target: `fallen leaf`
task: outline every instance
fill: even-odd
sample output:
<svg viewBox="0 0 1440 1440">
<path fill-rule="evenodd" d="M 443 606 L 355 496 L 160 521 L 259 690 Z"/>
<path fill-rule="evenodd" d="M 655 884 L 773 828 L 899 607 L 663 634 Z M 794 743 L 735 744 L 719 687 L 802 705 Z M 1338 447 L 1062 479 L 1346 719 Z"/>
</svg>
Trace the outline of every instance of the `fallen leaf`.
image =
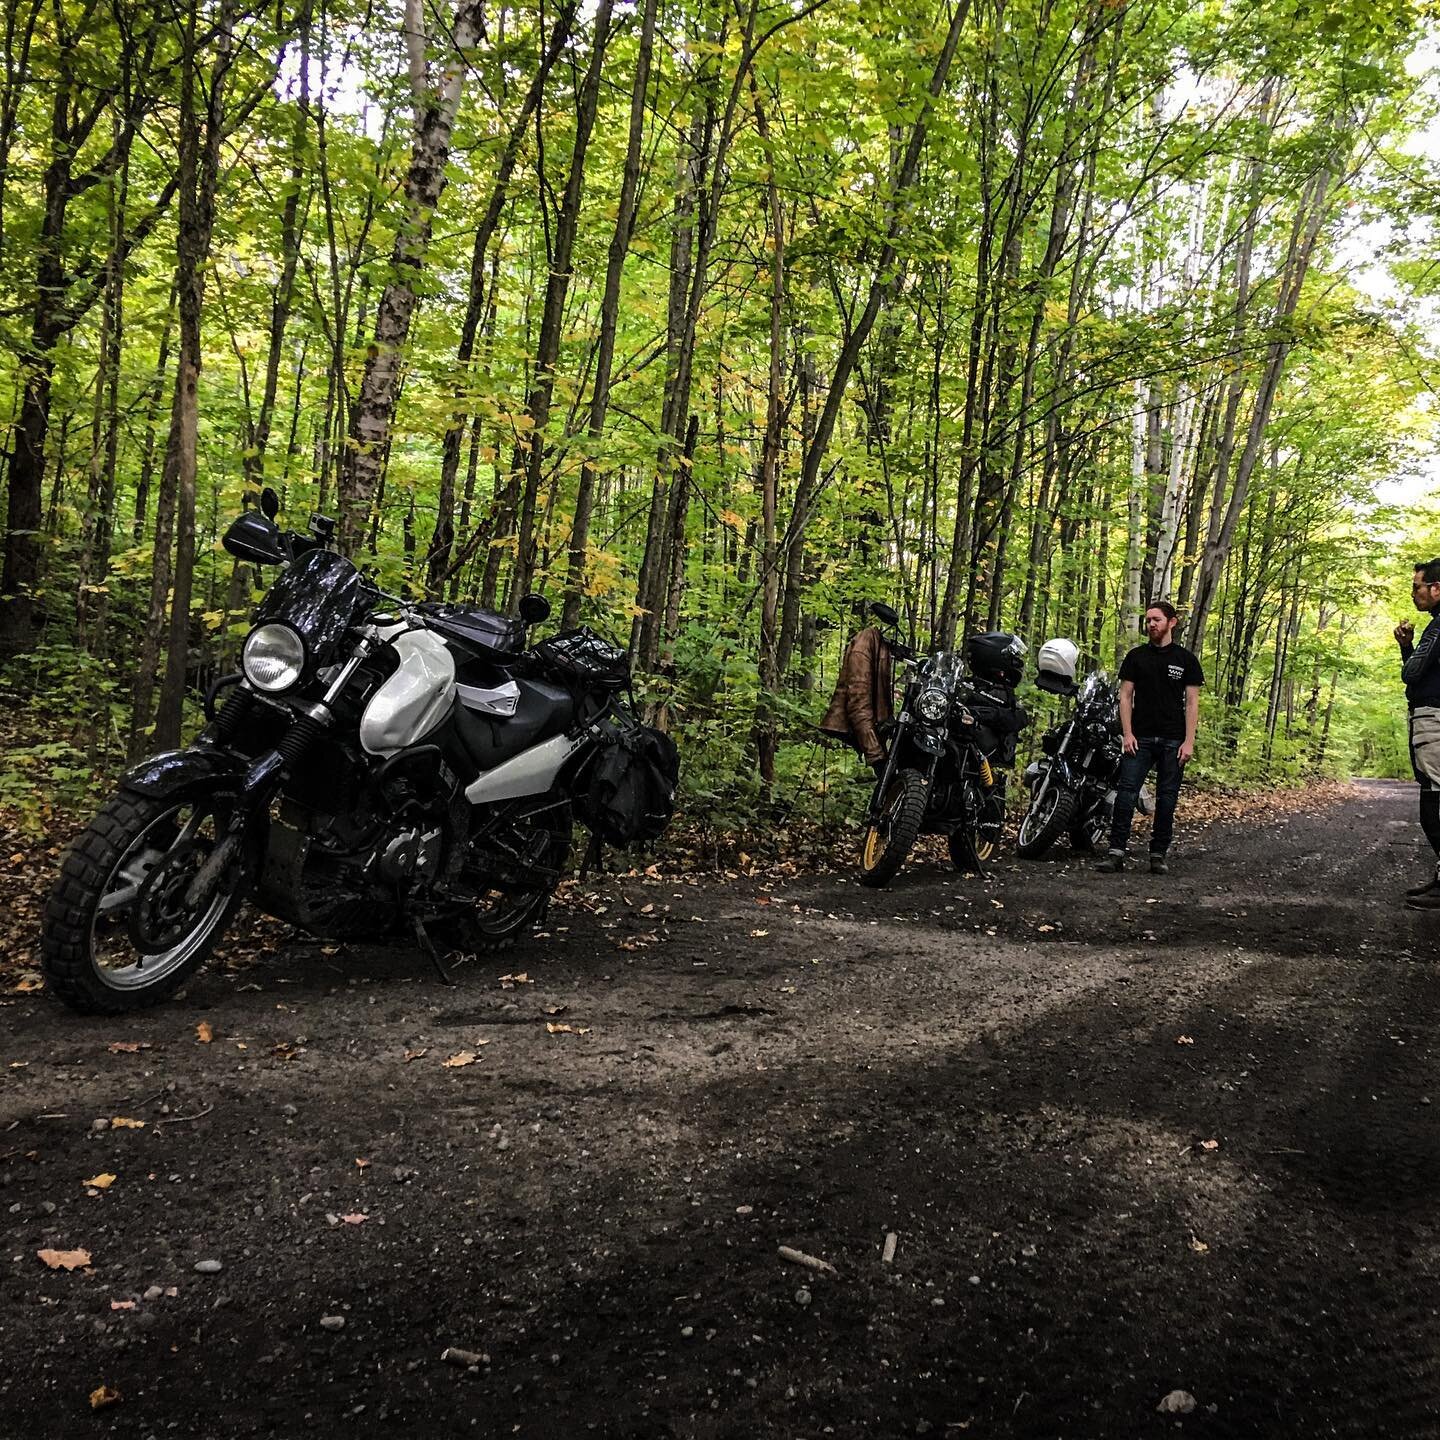
<svg viewBox="0 0 1440 1440">
<path fill-rule="evenodd" d="M 547 1032 L 551 1034 L 566 1034 L 585 1035 L 590 1033 L 590 1029 L 586 1027 L 574 1027 L 565 1022 L 557 1023 L 547 1022 Z"/>
<path fill-rule="evenodd" d="M 1048 924 L 1041 924 L 1038 928 L 1038 933 L 1051 933 L 1055 930 L 1055 926 Z"/>
<path fill-rule="evenodd" d="M 112 1173 L 102 1173 L 81 1182 L 86 1186 L 99 1190 L 106 1190 L 114 1183 L 117 1177 Z"/>
<path fill-rule="evenodd" d="M 200 1021 L 196 1028 L 196 1034 L 198 1042 L 207 1044 L 212 1042 L 214 1038 L 214 1031 L 212 1025 L 207 1021 Z"/>
<path fill-rule="evenodd" d="M 366 1213 L 358 1212 L 345 1214 L 340 1217 L 343 1223 L 351 1225 L 359 1225 L 365 1223 L 369 1218 Z"/>
<path fill-rule="evenodd" d="M 653 914 L 655 910 L 655 905 L 653 903 L 648 903 L 641 908 L 640 913 L 643 915 Z"/>
<path fill-rule="evenodd" d="M 404 1054 L 404 1063 L 411 1063 L 416 1060 L 425 1056 L 428 1052 L 428 1047 L 424 1047 L 416 1050 L 406 1050 Z"/>
<path fill-rule="evenodd" d="M 1191 1046 L 1195 1043 L 1192 1037 L 1183 1034 L 1178 1036 L 1175 1043 L 1178 1045 Z"/>
<path fill-rule="evenodd" d="M 139 1129 L 145 1127 L 146 1121 L 121 1116 L 111 1117 L 110 1123 L 112 1128 L 127 1129 Z"/>
<path fill-rule="evenodd" d="M 1220 1141 L 1213 1139 L 1208 1139 L 1201 1142 L 1201 1149 L 1212 1152 L 1220 1149 Z"/>
<path fill-rule="evenodd" d="M 135 1300 L 110 1300 L 110 1309 L 113 1311 L 132 1311 L 137 1308 Z"/>
<path fill-rule="evenodd" d="M 28 993 L 39 991 L 43 985 L 42 979 L 35 976 L 25 976 L 18 981 L 13 988 L 13 993 Z"/>
<path fill-rule="evenodd" d="M 42 1249 L 36 1252 L 38 1256 L 47 1267 L 53 1270 L 62 1269 L 70 1271 L 91 1265 L 91 1256 L 88 1251 L 81 1249 L 62 1251 L 51 1249 Z"/>
<path fill-rule="evenodd" d="M 125 1053 L 130 1054 L 137 1053 L 142 1050 L 147 1050 L 151 1048 L 150 1042 L 120 1041 L 113 1041 L 107 1047 L 110 1053 Z"/>
<path fill-rule="evenodd" d="M 763 938 L 769 935 L 768 929 L 752 929 L 750 933 L 751 938 Z"/>
<path fill-rule="evenodd" d="M 474 1064 L 477 1056 L 471 1051 L 462 1051 L 443 1061 L 443 1068 L 458 1068 Z"/>
<path fill-rule="evenodd" d="M 500 977 L 500 985 L 506 989 L 513 988 L 518 985 L 524 985 L 533 983 L 526 971 L 515 974 L 507 974 Z"/>
<path fill-rule="evenodd" d="M 110 1406 L 119 1402 L 122 1397 L 120 1392 L 105 1385 L 102 1385 L 90 1393 L 89 1400 L 92 1409 L 97 1410 Z"/>
<path fill-rule="evenodd" d="M 1209 1248 L 1208 1244 L 1192 1236 L 1189 1242 L 1189 1246 L 1192 1251 L 1198 1254 L 1208 1253 Z"/>
<path fill-rule="evenodd" d="M 568 1010 L 568 1005 L 564 1004 L 557 1004 L 544 1008 L 547 1015 L 557 1016 L 564 1013 Z"/>
<path fill-rule="evenodd" d="M 357 1168 L 361 1169 L 368 1168 L 371 1162 L 367 1159 L 357 1157 L 354 1162 Z"/>
</svg>

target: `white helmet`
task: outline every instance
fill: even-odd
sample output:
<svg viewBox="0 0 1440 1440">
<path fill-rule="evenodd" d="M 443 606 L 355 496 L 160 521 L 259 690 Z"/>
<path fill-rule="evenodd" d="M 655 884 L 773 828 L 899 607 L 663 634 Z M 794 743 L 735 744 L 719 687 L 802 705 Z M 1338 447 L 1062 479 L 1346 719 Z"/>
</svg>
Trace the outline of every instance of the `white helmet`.
<svg viewBox="0 0 1440 1440">
<path fill-rule="evenodd" d="M 1070 639 L 1056 638 L 1046 642 L 1041 646 L 1038 656 L 1037 684 L 1047 692 L 1059 694 L 1070 694 L 1074 692 L 1076 670 L 1079 657 L 1078 647 Z"/>
</svg>

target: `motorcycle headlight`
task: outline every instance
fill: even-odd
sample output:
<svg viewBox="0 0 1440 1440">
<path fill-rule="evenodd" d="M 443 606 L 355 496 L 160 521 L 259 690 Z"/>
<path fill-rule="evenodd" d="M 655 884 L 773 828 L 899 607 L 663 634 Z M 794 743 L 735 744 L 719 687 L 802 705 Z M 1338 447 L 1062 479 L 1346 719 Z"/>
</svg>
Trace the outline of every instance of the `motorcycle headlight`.
<svg viewBox="0 0 1440 1440">
<path fill-rule="evenodd" d="M 304 646 L 299 636 L 287 625 L 272 623 L 256 627 L 245 640 L 242 656 L 242 667 L 247 680 L 259 690 L 272 693 L 283 691 L 297 683 L 303 673 L 305 658 Z"/>
<path fill-rule="evenodd" d="M 944 691 L 936 689 L 928 689 L 921 692 L 916 701 L 916 709 L 922 718 L 932 723 L 942 721 L 949 711 L 950 699 Z"/>
</svg>

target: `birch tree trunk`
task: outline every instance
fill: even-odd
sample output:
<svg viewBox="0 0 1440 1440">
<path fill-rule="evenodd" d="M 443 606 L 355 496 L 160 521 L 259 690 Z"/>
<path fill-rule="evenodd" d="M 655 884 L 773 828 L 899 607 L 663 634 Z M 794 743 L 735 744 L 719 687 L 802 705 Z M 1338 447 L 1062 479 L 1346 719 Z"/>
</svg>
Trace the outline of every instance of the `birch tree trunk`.
<svg viewBox="0 0 1440 1440">
<path fill-rule="evenodd" d="M 351 418 L 339 487 L 340 547 L 349 554 L 360 545 L 379 481 L 393 421 L 403 355 L 417 301 L 417 286 L 428 252 L 434 213 L 445 185 L 454 122 L 460 99 L 468 54 L 480 37 L 481 0 L 460 0 L 446 38 L 452 52 L 434 81 L 426 64 L 424 94 L 417 94 L 418 117 L 405 185 L 405 211 L 392 248 L 389 277 L 379 303 L 373 336 Z M 423 30 L 424 22 L 419 0 L 407 0 L 407 26 Z"/>
</svg>

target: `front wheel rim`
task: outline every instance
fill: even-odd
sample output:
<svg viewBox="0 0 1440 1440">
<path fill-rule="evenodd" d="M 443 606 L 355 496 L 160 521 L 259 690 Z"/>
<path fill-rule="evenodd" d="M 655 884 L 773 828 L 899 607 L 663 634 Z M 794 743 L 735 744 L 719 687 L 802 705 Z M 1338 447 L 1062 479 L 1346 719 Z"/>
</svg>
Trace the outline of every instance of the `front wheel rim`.
<svg viewBox="0 0 1440 1440">
<path fill-rule="evenodd" d="M 1052 819 L 1059 802 L 1059 788 L 1052 785 L 1051 789 L 1042 797 L 1038 805 L 1033 805 L 1027 812 L 1022 822 L 1019 838 L 1020 843 L 1029 843 L 1042 832 Z"/>
<path fill-rule="evenodd" d="M 888 844 L 891 825 L 895 814 L 903 803 L 905 791 L 903 785 L 895 783 L 874 822 L 868 827 L 862 854 L 862 869 L 868 872 L 874 869 L 882 860 Z"/>
<path fill-rule="evenodd" d="M 192 926 L 171 946 L 152 953 L 138 953 L 130 933 L 131 912 L 150 876 L 180 845 L 218 844 L 218 815 L 201 805 L 182 803 L 161 811 L 140 831 L 112 867 L 103 884 L 90 921 L 89 946 L 91 965 L 98 978 L 110 989 L 135 992 L 159 984 L 187 965 L 208 943 L 228 910 L 237 882 L 220 885 Z M 157 845 L 157 832 L 168 824 L 173 824 L 176 834 L 168 844 Z"/>
</svg>

